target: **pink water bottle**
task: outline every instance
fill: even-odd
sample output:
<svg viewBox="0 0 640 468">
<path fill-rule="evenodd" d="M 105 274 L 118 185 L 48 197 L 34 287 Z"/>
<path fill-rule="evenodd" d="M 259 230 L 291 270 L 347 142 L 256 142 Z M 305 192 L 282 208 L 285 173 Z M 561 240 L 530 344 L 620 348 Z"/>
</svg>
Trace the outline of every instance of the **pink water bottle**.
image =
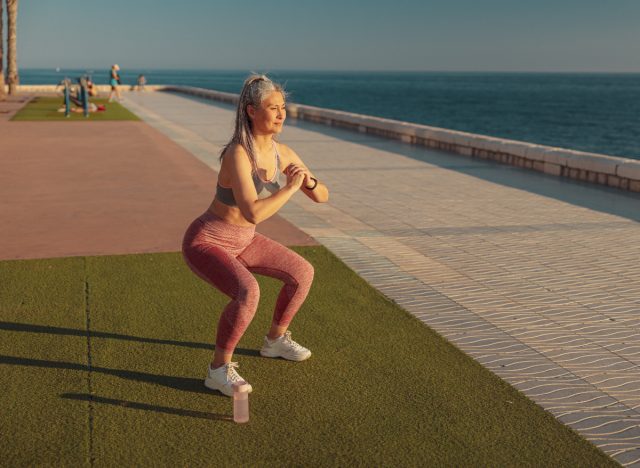
<svg viewBox="0 0 640 468">
<path fill-rule="evenodd" d="M 236 423 L 245 423 L 249 421 L 249 402 L 248 398 L 249 392 L 249 385 L 243 382 L 241 383 L 237 383 L 233 385 L 233 418 Z"/>
</svg>

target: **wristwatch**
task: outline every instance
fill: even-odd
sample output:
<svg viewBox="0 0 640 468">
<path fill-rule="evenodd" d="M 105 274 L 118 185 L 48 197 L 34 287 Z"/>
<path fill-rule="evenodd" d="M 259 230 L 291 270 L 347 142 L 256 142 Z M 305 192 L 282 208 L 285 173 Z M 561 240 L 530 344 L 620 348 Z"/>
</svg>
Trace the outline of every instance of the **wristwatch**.
<svg viewBox="0 0 640 468">
<path fill-rule="evenodd" d="M 314 190 L 316 187 L 318 183 L 318 180 L 316 178 L 312 177 L 309 178 L 314 182 L 314 185 L 311 187 L 309 187 L 305 185 L 305 188 L 308 190 Z"/>
</svg>

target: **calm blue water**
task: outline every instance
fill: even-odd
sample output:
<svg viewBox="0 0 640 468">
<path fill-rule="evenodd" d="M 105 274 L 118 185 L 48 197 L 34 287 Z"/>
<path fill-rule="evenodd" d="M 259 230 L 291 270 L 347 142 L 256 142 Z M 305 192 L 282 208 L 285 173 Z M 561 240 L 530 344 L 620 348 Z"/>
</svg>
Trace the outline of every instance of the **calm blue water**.
<svg viewBox="0 0 640 468">
<path fill-rule="evenodd" d="M 317 72 L 280 71 L 269 73 L 272 78 L 283 83 L 290 94 L 289 100 L 298 103 L 384 117 L 434 126 L 542 144 L 640 159 L 640 74 L 500 73 L 406 72 Z M 133 84 L 139 72 L 145 74 L 149 84 L 179 84 L 238 93 L 248 71 L 208 71 L 122 70 L 123 84 Z M 55 84 L 65 76 L 76 77 L 86 70 L 21 70 L 21 84 Z M 109 75 L 108 70 L 90 71 L 96 83 L 107 84 Z"/>
</svg>

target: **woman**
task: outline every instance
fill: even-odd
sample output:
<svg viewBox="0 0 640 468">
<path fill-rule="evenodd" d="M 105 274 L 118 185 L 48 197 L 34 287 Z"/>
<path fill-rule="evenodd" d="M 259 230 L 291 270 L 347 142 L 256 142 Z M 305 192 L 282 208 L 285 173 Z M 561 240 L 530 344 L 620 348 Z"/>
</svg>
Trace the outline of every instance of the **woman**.
<svg viewBox="0 0 640 468">
<path fill-rule="evenodd" d="M 261 356 L 300 361 L 310 358 L 310 351 L 292 340 L 288 326 L 305 299 L 313 278 L 313 267 L 303 258 L 289 249 L 255 231 L 255 225 L 273 215 L 299 190 L 312 200 L 319 203 L 328 201 L 328 188 L 317 180 L 292 149 L 276 140 L 286 118 L 285 94 L 282 88 L 263 75 L 252 75 L 245 81 L 240 97 L 236 115 L 234 133 L 229 143 L 223 148 L 215 198 L 206 212 L 189 226 L 183 241 L 183 255 L 188 265 L 196 274 L 231 298 L 221 315 L 218 325 L 214 355 L 204 385 L 231 397 L 235 382 L 246 382 L 237 372 L 237 363 L 231 361 L 234 349 L 255 314 L 259 298 L 258 284 L 252 273 L 274 277 L 284 282 L 276 303 L 272 322 L 260 352 Z M 280 182 L 282 172 L 286 177 L 286 182 Z"/>
<path fill-rule="evenodd" d="M 122 101 L 121 100 L 120 92 L 118 87 L 121 81 L 119 74 L 120 68 L 117 64 L 113 64 L 111 68 L 110 77 L 110 83 L 111 89 L 108 100 L 109 102 L 113 102 L 114 93 L 118 101 Z"/>
</svg>

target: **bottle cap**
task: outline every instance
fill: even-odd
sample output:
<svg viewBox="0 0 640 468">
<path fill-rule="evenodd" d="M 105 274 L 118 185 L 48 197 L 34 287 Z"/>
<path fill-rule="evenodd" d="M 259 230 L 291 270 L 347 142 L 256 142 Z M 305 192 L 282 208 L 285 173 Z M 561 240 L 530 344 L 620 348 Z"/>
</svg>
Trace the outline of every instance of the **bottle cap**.
<svg viewBox="0 0 640 468">
<path fill-rule="evenodd" d="M 234 383 L 233 386 L 234 392 L 248 392 L 250 387 L 248 383 L 244 382 L 237 382 L 239 383 Z"/>
</svg>

